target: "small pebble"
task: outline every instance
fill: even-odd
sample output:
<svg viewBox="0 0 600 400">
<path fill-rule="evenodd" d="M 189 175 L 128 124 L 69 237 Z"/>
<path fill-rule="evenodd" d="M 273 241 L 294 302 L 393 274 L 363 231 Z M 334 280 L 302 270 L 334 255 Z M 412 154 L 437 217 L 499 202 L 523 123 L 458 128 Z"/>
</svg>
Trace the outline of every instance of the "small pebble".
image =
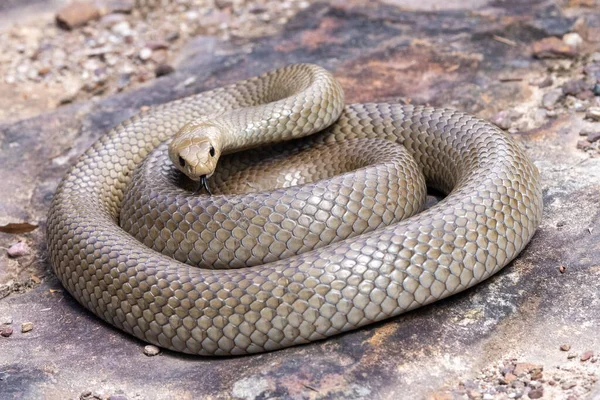
<svg viewBox="0 0 600 400">
<path fill-rule="evenodd" d="M 80 400 L 102 400 L 106 398 L 98 393 L 94 393 L 90 391 L 87 391 L 80 395 Z"/>
<path fill-rule="evenodd" d="M 514 371 L 514 375 L 518 376 L 522 376 L 530 372 L 541 371 L 543 371 L 543 366 L 529 363 L 516 363 Z"/>
<path fill-rule="evenodd" d="M 151 49 L 146 47 L 147 48 L 143 48 L 139 53 L 139 58 L 144 61 L 149 60 L 152 55 L 152 51 Z"/>
<path fill-rule="evenodd" d="M 153 52 L 151 57 L 150 58 L 152 61 L 158 65 L 167 63 L 166 62 L 168 57 L 167 52 L 168 51 L 164 50 L 161 49 Z"/>
<path fill-rule="evenodd" d="M 577 357 L 577 353 L 569 353 L 567 356 L 568 359 L 573 359 Z"/>
<path fill-rule="evenodd" d="M 148 356 L 155 356 L 159 354 L 160 353 L 160 349 L 156 346 L 152 345 L 148 345 L 144 347 L 144 354 Z"/>
<path fill-rule="evenodd" d="M 574 48 L 578 48 L 579 47 L 583 44 L 583 40 L 581 36 L 577 33 L 568 33 L 563 36 L 563 42 L 567 45 Z"/>
<path fill-rule="evenodd" d="M 169 48 L 169 43 L 166 41 L 150 41 L 146 43 L 146 47 L 151 49 L 152 50 L 164 50 L 168 48 Z"/>
<path fill-rule="evenodd" d="M 543 374 L 541 370 L 533 370 L 531 374 L 531 379 L 534 381 L 539 381 L 543 379 Z"/>
<path fill-rule="evenodd" d="M 576 386 L 576 383 L 571 381 L 567 381 L 562 384 L 561 387 L 563 390 L 567 390 L 572 388 Z"/>
<path fill-rule="evenodd" d="M 123 37 L 134 35 L 130 25 L 127 21 L 122 21 L 112 26 L 111 31 Z"/>
<path fill-rule="evenodd" d="M 548 110 L 552 110 L 555 106 L 564 96 L 562 89 L 554 89 L 544 94 L 544 95 L 542 99 L 542 106 Z"/>
<path fill-rule="evenodd" d="M 177 40 L 180 36 L 179 32 L 175 31 L 169 33 L 165 36 L 165 40 L 169 41 L 170 42 Z"/>
<path fill-rule="evenodd" d="M 585 75 L 592 78 L 596 78 L 596 79 L 600 78 L 600 64 L 595 63 L 591 63 L 585 66 L 584 65 L 583 71 Z"/>
<path fill-rule="evenodd" d="M 191 10 L 193 11 L 188 11 L 184 14 L 186 19 L 189 21 L 193 21 L 198 19 L 200 15 L 198 15 L 200 14 L 196 11 Z"/>
<path fill-rule="evenodd" d="M 196 82 L 196 78 L 194 77 L 189 77 L 183 82 L 183 86 L 187 87 L 195 83 Z"/>
<path fill-rule="evenodd" d="M 519 380 L 516 380 L 512 382 L 511 386 L 516 389 L 524 389 L 525 385 L 525 383 Z"/>
<path fill-rule="evenodd" d="M 68 92 L 61 96 L 58 103 L 62 105 L 71 103 L 76 99 L 78 92 L 76 91 L 70 91 L 72 92 Z"/>
<path fill-rule="evenodd" d="M 26 333 L 32 331 L 34 326 L 35 325 L 31 322 L 26 322 L 21 325 L 21 331 L 22 333 Z"/>
<path fill-rule="evenodd" d="M 108 2 L 108 11 L 112 13 L 127 13 L 127 14 L 132 12 L 135 6 L 136 0 L 112 0 Z"/>
<path fill-rule="evenodd" d="M 85 25 L 88 22 L 99 18 L 101 14 L 100 9 L 92 2 L 75 1 L 60 9 L 56 15 L 56 21 L 59 27 L 69 30 L 78 27 Z"/>
<path fill-rule="evenodd" d="M 580 360 L 584 362 L 589 360 L 594 354 L 593 351 L 589 350 L 585 352 L 584 352 L 580 358 Z"/>
<path fill-rule="evenodd" d="M 510 128 L 513 122 L 517 120 L 522 117 L 522 113 L 516 110 L 513 109 L 509 110 L 501 111 L 492 118 L 492 122 L 502 129 L 506 130 Z"/>
<path fill-rule="evenodd" d="M 541 81 L 538 85 L 539 88 L 544 88 L 552 86 L 552 85 L 554 82 L 553 78 L 551 76 L 547 76 L 546 78 Z"/>
<path fill-rule="evenodd" d="M 170 65 L 166 64 L 161 64 L 156 67 L 155 72 L 156 77 L 160 77 L 163 76 L 168 75 L 174 72 L 174 68 Z"/>
<path fill-rule="evenodd" d="M 504 381 L 506 384 L 510 384 L 512 382 L 517 378 L 514 374 L 510 373 L 507 373 L 504 377 Z"/>
<path fill-rule="evenodd" d="M 600 107 L 592 107 L 588 108 L 586 115 L 587 118 L 589 118 L 593 120 L 600 121 Z"/>
<path fill-rule="evenodd" d="M 10 337 L 13 333 L 13 328 L 6 326 L 0 328 L 0 335 L 3 337 Z"/>
<path fill-rule="evenodd" d="M 43 66 L 38 69 L 38 74 L 43 76 L 44 75 L 48 74 L 51 70 L 52 69 L 48 66 Z"/>
<path fill-rule="evenodd" d="M 20 257 L 28 254 L 30 250 L 29 246 L 25 243 L 23 242 L 19 242 L 15 244 L 14 244 L 8 249 L 8 253 L 9 257 L 14 258 Z"/>
<path fill-rule="evenodd" d="M 576 145 L 577 149 L 583 150 L 587 150 L 591 147 L 591 143 L 586 140 L 579 140 Z"/>
<path fill-rule="evenodd" d="M 600 140 L 600 130 L 599 132 L 589 133 L 587 136 L 587 141 L 591 143 L 595 142 L 599 140 Z"/>
<path fill-rule="evenodd" d="M 572 347 L 568 344 L 563 344 L 560 346 L 560 350 L 563 351 L 569 351 L 571 348 Z M 565 267 L 560 266 L 563 268 Z"/>
<path fill-rule="evenodd" d="M 265 12 L 268 11 L 267 7 L 263 5 L 255 4 L 257 5 L 252 5 L 248 10 L 250 13 L 255 14 L 260 14 Z"/>
<path fill-rule="evenodd" d="M 566 267 L 562 265 L 559 266 L 559 271 L 561 274 L 565 272 L 566 271 Z M 567 351 L 571 348 L 570 347 L 569 345 L 569 349 L 565 350 L 563 350 L 563 351 Z M 562 347 L 561 345 L 561 351 L 562 349 Z"/>
<path fill-rule="evenodd" d="M 215 6 L 220 9 L 228 8 L 233 6 L 233 1 L 231 0 L 215 0 Z"/>
<path fill-rule="evenodd" d="M 28 79 L 33 80 L 37 79 L 39 77 L 39 73 L 37 69 L 32 69 L 34 68 L 27 70 L 27 75 Z"/>
<path fill-rule="evenodd" d="M 587 106 L 580 101 L 579 102 L 578 98 L 571 95 L 566 96 L 565 106 L 571 109 L 572 109 L 577 112 L 584 112 L 587 108 Z"/>
<path fill-rule="evenodd" d="M 120 91 L 121 90 L 128 86 L 131 81 L 131 78 L 132 74 L 130 73 L 124 73 L 119 75 L 116 81 L 117 87 Z"/>
<path fill-rule="evenodd" d="M 592 91 L 592 93 L 596 96 L 600 96 L 600 83 L 596 83 L 593 88 Z"/>
<path fill-rule="evenodd" d="M 581 92 L 588 88 L 588 86 L 584 80 L 582 79 L 575 79 L 569 81 L 561 86 L 562 91 L 566 95 L 576 95 Z"/>
<path fill-rule="evenodd" d="M 529 382 L 529 386 L 533 389 L 536 389 L 542 386 L 542 382 L 538 380 L 533 380 Z"/>
<path fill-rule="evenodd" d="M 538 399 L 543 397 L 543 388 L 539 387 L 541 388 L 539 388 L 532 390 L 528 393 L 528 397 L 531 399 Z"/>
</svg>

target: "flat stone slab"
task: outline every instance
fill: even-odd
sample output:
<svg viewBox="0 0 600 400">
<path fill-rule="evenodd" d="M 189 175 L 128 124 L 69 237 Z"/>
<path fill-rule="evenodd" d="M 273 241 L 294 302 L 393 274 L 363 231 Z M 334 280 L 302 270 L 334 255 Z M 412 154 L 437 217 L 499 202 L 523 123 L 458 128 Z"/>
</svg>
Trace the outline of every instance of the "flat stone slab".
<svg viewBox="0 0 600 400">
<path fill-rule="evenodd" d="M 0 256 L 0 284 L 13 283 L 0 301 L 0 322 L 11 320 L 12 336 L 0 338 L 0 398 L 127 398 L 131 399 L 176 398 L 250 399 L 279 398 L 310 399 L 335 398 L 465 398 L 484 369 L 512 359 L 543 366 L 545 379 L 566 383 L 542 387 L 555 398 L 591 395 L 599 363 L 580 361 L 579 355 L 588 350 L 600 351 L 600 306 L 600 159 L 576 148 L 581 130 L 600 126 L 584 119 L 585 112 L 573 111 L 533 118 L 541 103 L 542 90 L 528 82 L 548 75 L 548 62 L 531 57 L 530 44 L 576 22 L 575 11 L 563 11 L 551 1 L 472 1 L 434 11 L 410 8 L 411 2 L 391 1 L 380 3 L 335 1 L 331 4 L 315 4 L 295 17 L 280 35 L 249 41 L 222 42 L 202 36 L 189 44 L 175 73 L 152 82 L 148 87 L 95 102 L 79 103 L 21 122 L 0 126 L 0 226 L 10 222 L 26 222 L 41 226 L 29 234 L 0 234 L 0 248 L 24 239 L 32 248 L 32 254 L 11 260 L 4 252 Z M 397 318 L 316 343 L 265 354 L 230 358 L 189 357 L 165 351 L 151 358 L 143 354 L 145 344 L 109 326 L 82 308 L 57 282 L 48 263 L 44 235 L 46 213 L 57 183 L 77 157 L 107 130 L 136 113 L 143 106 L 158 104 L 251 76 L 294 62 L 313 62 L 332 70 L 346 91 L 347 102 L 405 102 L 453 107 L 491 120 L 504 111 L 521 107 L 523 126 L 513 133 L 542 172 L 545 209 L 543 223 L 525 251 L 503 271 L 471 290 Z M 571 359 L 558 347 L 567 342 L 578 356 Z M 33 322 L 33 330 L 22 334 L 21 323 Z M 576 64 L 562 76 L 579 73 Z M 581 377 L 571 389 L 565 380 Z"/>
</svg>

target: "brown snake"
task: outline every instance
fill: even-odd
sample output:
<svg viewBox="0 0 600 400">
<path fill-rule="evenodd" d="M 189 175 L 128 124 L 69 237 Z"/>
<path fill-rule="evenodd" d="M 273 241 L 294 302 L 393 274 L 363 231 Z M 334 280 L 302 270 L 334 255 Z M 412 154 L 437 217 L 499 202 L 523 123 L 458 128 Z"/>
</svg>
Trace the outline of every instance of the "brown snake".
<svg viewBox="0 0 600 400">
<path fill-rule="evenodd" d="M 261 352 L 314 341 L 391 317 L 459 292 L 486 279 L 508 264 L 528 244 L 541 220 L 542 200 L 538 171 L 512 139 L 496 127 L 480 119 L 452 110 L 391 104 L 356 104 L 344 106 L 342 90 L 329 73 L 318 66 L 302 64 L 282 68 L 264 75 L 155 107 L 128 120 L 97 141 L 73 166 L 59 186 L 50 208 L 47 231 L 50 260 L 60 281 L 79 302 L 104 320 L 143 340 L 173 350 L 202 355 L 225 355 Z M 425 211 L 400 221 L 420 209 L 425 193 L 421 178 L 412 174 L 420 169 L 428 186 L 448 194 L 444 200 Z M 195 185 L 167 161 L 167 144 L 175 165 L 193 180 L 207 181 L 214 194 L 194 193 Z M 218 156 L 278 141 L 286 143 L 222 157 L 215 171 Z"/>
</svg>

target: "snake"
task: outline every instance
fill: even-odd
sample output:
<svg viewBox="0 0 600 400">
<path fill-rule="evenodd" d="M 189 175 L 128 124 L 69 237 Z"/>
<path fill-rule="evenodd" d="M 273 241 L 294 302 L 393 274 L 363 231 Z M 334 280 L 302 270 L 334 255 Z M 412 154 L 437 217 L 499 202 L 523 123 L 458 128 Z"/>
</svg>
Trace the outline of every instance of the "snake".
<svg viewBox="0 0 600 400">
<path fill-rule="evenodd" d="M 243 81 L 144 109 L 99 138 L 66 173 L 51 202 L 47 222 L 48 257 L 60 282 L 79 303 L 100 318 L 147 343 L 178 352 L 209 356 L 241 355 L 275 350 L 320 340 L 399 315 L 463 291 L 488 278 L 510 263 L 528 245 L 541 221 L 543 206 L 539 172 L 522 148 L 508 134 L 489 122 L 456 110 L 407 104 L 375 103 L 345 104 L 342 87 L 328 70 L 313 64 L 292 64 Z M 446 196 L 428 209 L 421 205 L 428 187 Z"/>
</svg>

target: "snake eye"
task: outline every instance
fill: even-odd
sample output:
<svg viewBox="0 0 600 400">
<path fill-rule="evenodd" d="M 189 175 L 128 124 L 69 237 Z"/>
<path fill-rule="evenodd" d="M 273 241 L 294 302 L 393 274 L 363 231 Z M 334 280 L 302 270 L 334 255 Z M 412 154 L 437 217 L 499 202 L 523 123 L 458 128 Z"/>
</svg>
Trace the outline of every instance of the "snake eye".
<svg viewBox="0 0 600 400">
<path fill-rule="evenodd" d="M 185 161 L 180 155 L 178 160 L 181 167 L 185 167 L 186 162 Z"/>
<path fill-rule="evenodd" d="M 213 146 L 211 146 L 209 150 L 209 153 L 211 157 L 214 157 L 215 153 L 215 150 Z"/>
</svg>

